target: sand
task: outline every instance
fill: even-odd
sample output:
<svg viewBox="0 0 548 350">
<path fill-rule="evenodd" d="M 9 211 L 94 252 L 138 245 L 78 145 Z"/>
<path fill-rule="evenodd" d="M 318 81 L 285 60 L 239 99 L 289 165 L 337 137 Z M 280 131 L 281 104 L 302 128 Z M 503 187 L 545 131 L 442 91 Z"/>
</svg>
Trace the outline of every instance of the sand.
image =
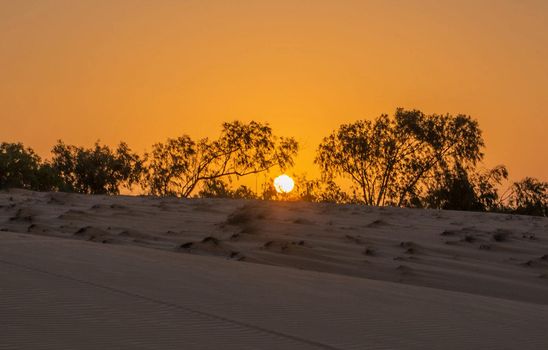
<svg viewBox="0 0 548 350">
<path fill-rule="evenodd" d="M 0 349 L 427 349 L 548 349 L 548 219 L 514 215 L 303 203 L 200 199 L 185 200 L 138 197 L 89 196 L 14 190 L 0 194 Z"/>
</svg>

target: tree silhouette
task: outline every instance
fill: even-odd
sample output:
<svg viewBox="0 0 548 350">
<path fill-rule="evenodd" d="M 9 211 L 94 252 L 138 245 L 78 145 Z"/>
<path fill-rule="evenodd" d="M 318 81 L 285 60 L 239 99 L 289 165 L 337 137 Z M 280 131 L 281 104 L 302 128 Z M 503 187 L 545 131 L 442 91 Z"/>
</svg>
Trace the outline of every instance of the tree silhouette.
<svg viewBox="0 0 548 350">
<path fill-rule="evenodd" d="M 435 173 L 427 183 L 427 193 L 424 199 L 417 198 L 423 202 L 419 206 L 441 209 L 483 211 L 494 211 L 501 210 L 502 206 L 497 189 L 508 176 L 508 172 L 505 166 L 499 165 L 491 169 L 479 171 L 473 167 L 463 167 L 459 163 L 455 163 L 452 169 L 444 169 Z"/>
<path fill-rule="evenodd" d="M 4 142 L 0 144 L 0 189 L 15 188 L 33 189 L 36 188 L 38 179 L 37 175 L 40 165 L 40 158 L 31 148 L 26 148 L 20 143 L 6 143 Z"/>
<path fill-rule="evenodd" d="M 142 162 L 137 154 L 133 153 L 126 143 L 120 143 L 116 150 L 112 150 L 107 146 L 96 143 L 93 148 L 88 149 L 71 145 L 66 145 L 61 140 L 52 148 L 52 166 L 62 181 L 60 190 L 88 194 L 119 194 L 121 186 L 125 186 L 129 188 L 139 180 L 142 167 Z"/>
<path fill-rule="evenodd" d="M 230 188 L 229 184 L 220 179 L 212 179 L 204 181 L 202 188 L 198 194 L 198 197 L 205 198 L 219 198 L 242 199 L 256 199 L 257 197 L 255 193 L 251 189 L 244 185 L 241 185 L 234 190 Z"/>
<path fill-rule="evenodd" d="M 232 191 L 232 197 L 230 198 L 237 199 L 257 199 L 257 197 L 256 193 L 247 186 L 243 185 L 239 185 L 236 189 Z"/>
<path fill-rule="evenodd" d="M 503 209 L 502 199 L 500 197 L 497 190 L 504 180 L 508 179 L 508 169 L 503 165 L 498 165 L 493 168 L 474 174 L 473 181 L 475 188 L 477 199 L 481 206 L 481 210 L 495 211 L 499 211 Z"/>
<path fill-rule="evenodd" d="M 348 177 L 360 188 L 364 203 L 371 205 L 381 205 L 390 204 L 400 206 L 407 204 L 426 190 L 424 180 L 433 174 L 435 169 L 450 169 L 456 163 L 473 165 L 484 157 L 480 150 L 484 145 L 480 130 L 476 121 L 465 115 L 426 115 L 416 110 L 397 109 L 393 119 L 384 114 L 372 121 L 364 120 L 342 125 L 328 137 L 324 138 L 318 149 L 316 160 L 322 171 L 324 178 L 332 179 L 336 176 Z"/>
<path fill-rule="evenodd" d="M 48 163 L 43 163 L 38 155 L 30 148 L 25 148 L 23 144 L 19 143 L 6 143 L 4 142 L 0 144 L 0 189 L 15 188 L 19 188 L 42 191 L 50 191 L 58 189 L 59 179 L 51 167 Z"/>
<path fill-rule="evenodd" d="M 527 177 L 519 182 L 514 182 L 510 188 L 510 194 L 508 199 L 511 210 L 518 214 L 544 216 L 548 216 L 548 182 L 543 182 L 531 177 Z"/>
<path fill-rule="evenodd" d="M 324 180 L 320 179 L 308 179 L 304 176 L 293 175 L 295 182 L 295 187 L 293 191 L 295 193 L 294 198 L 301 200 L 311 202 L 338 203 L 349 203 L 353 202 L 353 198 L 345 192 L 331 179 Z"/>
<path fill-rule="evenodd" d="M 478 197 L 475 191 L 473 182 L 468 173 L 462 166 L 456 164 L 452 170 L 444 169 L 443 173 L 438 176 L 434 177 L 436 179 L 435 184 L 428 185 L 428 190 L 423 202 L 424 206 L 432 208 L 451 210 L 483 210 L 479 202 Z M 414 203 L 420 203 L 420 197 Z"/>
<path fill-rule="evenodd" d="M 144 158 L 146 166 L 142 183 L 144 187 L 148 188 L 149 193 L 153 195 L 166 196 L 176 196 L 177 194 L 186 193 L 187 182 L 186 178 L 186 174 L 190 171 L 197 156 L 197 144 L 186 135 L 175 139 L 169 139 L 164 143 L 157 143 L 153 145 L 152 153 L 147 153 Z M 204 147 L 205 145 L 199 146 Z"/>
<path fill-rule="evenodd" d="M 322 179 L 308 179 L 304 176 L 293 175 L 296 180 L 295 187 L 291 193 L 281 195 L 276 192 L 271 179 L 263 184 L 260 198 L 342 203 L 362 202 L 371 205 L 390 205 L 462 210 L 510 212 L 529 215 L 548 215 L 548 183 L 529 177 L 513 183 L 503 195 L 499 196 L 499 188 L 508 177 L 508 170 L 502 164 L 491 169 L 478 170 L 477 166 L 483 157 L 482 149 L 484 144 L 477 121 L 465 115 L 426 115 L 417 110 L 406 110 L 399 108 L 393 116 L 382 115 L 373 120 L 362 120 L 342 125 L 322 140 L 318 148 L 315 163 L 319 165 L 322 173 Z M 0 189 L 15 188 L 43 191 L 65 191 L 89 194 L 119 194 L 121 188 L 139 184 L 151 195 L 188 197 L 193 194 L 208 198 L 258 198 L 257 194 L 244 185 L 232 189 L 233 178 L 265 172 L 277 166 L 282 170 L 293 165 L 299 144 L 293 139 L 275 136 L 269 124 L 235 122 L 223 123 L 219 138 L 194 140 L 186 135 L 154 144 L 151 151 L 141 158 L 122 142 L 114 149 L 97 143 L 90 148 L 67 145 L 60 141 L 52 148 L 52 161 L 44 161 L 31 149 L 20 143 L 0 143 Z M 345 193 L 335 181 L 338 177 L 346 177 L 352 181 L 352 194 Z"/>
<path fill-rule="evenodd" d="M 150 194 L 162 196 L 173 196 L 188 197 L 202 182 L 206 181 L 234 176 L 239 177 L 264 172 L 276 166 L 283 168 L 293 165 L 293 161 L 298 149 L 298 143 L 292 138 L 275 137 L 269 125 L 252 121 L 247 124 L 237 121 L 229 123 L 223 123 L 220 137 L 215 140 L 202 139 L 196 142 L 189 137 L 185 135 L 175 139 L 169 139 L 164 143 L 158 143 L 153 146 L 152 152 L 145 155 L 147 169 L 143 178 L 143 186 L 147 188 Z"/>
</svg>

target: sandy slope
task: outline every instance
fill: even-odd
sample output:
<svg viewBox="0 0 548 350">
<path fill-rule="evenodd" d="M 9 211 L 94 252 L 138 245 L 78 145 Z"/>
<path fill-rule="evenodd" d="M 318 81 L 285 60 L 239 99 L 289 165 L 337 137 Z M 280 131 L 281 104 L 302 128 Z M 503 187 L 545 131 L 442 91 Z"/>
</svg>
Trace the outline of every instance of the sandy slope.
<svg viewBox="0 0 548 350">
<path fill-rule="evenodd" d="M 452 349 L 548 349 L 548 219 L 505 215 L 312 204 L 217 200 L 190 200 L 89 196 L 12 191 L 0 194 L 0 345 L 0 349 L 166 349 L 265 348 L 406 349 L 443 348 Z"/>
</svg>

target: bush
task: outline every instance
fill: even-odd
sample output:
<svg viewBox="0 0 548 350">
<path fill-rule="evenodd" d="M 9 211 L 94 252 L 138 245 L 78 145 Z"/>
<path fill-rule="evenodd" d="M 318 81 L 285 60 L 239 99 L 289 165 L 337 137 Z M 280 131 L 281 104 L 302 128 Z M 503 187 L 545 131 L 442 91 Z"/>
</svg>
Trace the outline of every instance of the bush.
<svg viewBox="0 0 548 350">
<path fill-rule="evenodd" d="M 0 189 L 17 188 L 44 191 L 56 190 L 59 186 L 60 180 L 50 165 L 46 163 L 42 163 L 40 157 L 30 148 L 25 148 L 22 143 L 0 143 Z"/>
<path fill-rule="evenodd" d="M 548 216 L 548 182 L 543 182 L 531 177 L 528 177 L 518 182 L 514 182 L 510 189 L 510 194 L 508 199 L 509 205 L 509 209 L 514 213 L 519 214 L 541 216 Z"/>
<path fill-rule="evenodd" d="M 116 150 L 112 150 L 107 146 L 100 145 L 97 141 L 93 148 L 84 148 L 65 144 L 59 140 L 52 150 L 53 157 L 51 166 L 61 180 L 60 190 L 88 194 L 119 194 L 121 186 L 125 186 L 129 188 L 139 180 L 142 167 L 142 163 L 138 155 L 132 152 L 125 143 L 121 142 Z"/>
</svg>

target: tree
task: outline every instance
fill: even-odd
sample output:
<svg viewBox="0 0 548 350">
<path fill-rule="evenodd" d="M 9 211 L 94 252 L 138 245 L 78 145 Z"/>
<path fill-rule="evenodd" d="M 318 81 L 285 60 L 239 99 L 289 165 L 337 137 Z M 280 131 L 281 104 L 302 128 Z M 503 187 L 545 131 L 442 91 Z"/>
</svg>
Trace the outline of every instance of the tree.
<svg viewBox="0 0 548 350">
<path fill-rule="evenodd" d="M 49 162 L 42 162 L 40 165 L 36 174 L 36 185 L 31 189 L 38 191 L 59 191 L 63 186 L 63 182 L 57 172 Z"/>
<path fill-rule="evenodd" d="M 527 177 L 519 182 L 514 182 L 510 188 L 510 192 L 508 200 L 511 210 L 518 214 L 542 216 L 548 216 L 548 182 L 543 182 L 531 177 Z"/>
<path fill-rule="evenodd" d="M 211 180 L 204 181 L 202 188 L 198 194 L 198 197 L 205 198 L 232 198 L 233 194 L 228 184 L 223 181 L 219 179 L 213 179 Z"/>
<path fill-rule="evenodd" d="M 352 197 L 345 192 L 332 180 L 312 179 L 310 180 L 303 176 L 292 175 L 295 179 L 295 187 L 293 191 L 296 193 L 296 197 L 300 200 L 311 202 L 338 203 L 348 203 L 353 202 Z"/>
<path fill-rule="evenodd" d="M 241 185 L 235 189 L 232 193 L 232 198 L 235 199 L 257 199 L 257 197 L 256 193 L 247 186 L 243 185 Z"/>
<path fill-rule="evenodd" d="M 143 178 L 143 185 L 152 195 L 188 197 L 200 185 L 205 181 L 230 177 L 234 176 L 239 177 L 264 172 L 276 166 L 282 169 L 293 165 L 293 159 L 298 150 L 298 143 L 292 138 L 275 137 L 269 125 L 258 123 L 253 121 L 247 124 L 237 121 L 230 123 L 223 123 L 221 134 L 217 140 L 202 139 L 196 142 L 189 137 L 185 135 L 175 139 L 169 139 L 164 143 L 158 143 L 153 146 L 152 152 L 145 155 L 146 165 L 146 171 Z"/>
<path fill-rule="evenodd" d="M 4 142 L 0 144 L 0 189 L 14 188 L 35 189 L 38 185 L 38 172 L 40 168 L 40 158 L 32 149 L 24 147 L 22 143 L 6 143 Z"/>
<path fill-rule="evenodd" d="M 26 148 L 20 143 L 0 143 L 0 189 L 15 188 L 20 188 L 41 191 L 49 191 L 58 190 L 61 181 L 49 163 L 43 162 L 39 156 L 30 148 Z"/>
<path fill-rule="evenodd" d="M 177 194 L 186 193 L 187 181 L 186 176 L 195 161 L 198 145 L 188 136 L 185 135 L 176 139 L 169 139 L 164 143 L 158 143 L 153 145 L 152 153 L 145 154 L 145 163 L 146 163 L 143 181 L 142 180 L 143 187 L 147 187 L 150 194 L 162 196 L 176 196 Z M 200 148 L 206 145 L 204 140 Z"/>
<path fill-rule="evenodd" d="M 253 191 L 248 187 L 244 185 L 241 185 L 234 190 L 230 188 L 229 184 L 220 179 L 212 179 L 204 181 L 202 188 L 198 194 L 198 197 L 205 198 L 219 198 L 242 199 L 256 199 L 257 197 Z"/>
<path fill-rule="evenodd" d="M 475 174 L 473 178 L 473 182 L 476 190 L 478 202 L 481 204 L 482 210 L 493 211 L 501 211 L 503 204 L 497 190 L 504 180 L 508 180 L 508 169 L 503 165 L 498 165 L 493 168 Z"/>
<path fill-rule="evenodd" d="M 280 197 L 273 184 L 273 178 L 269 178 L 262 184 L 261 188 L 261 192 L 260 199 L 269 201 L 272 200 L 276 200 Z"/>
<path fill-rule="evenodd" d="M 361 191 L 363 201 L 369 205 L 381 205 L 390 204 L 400 206 L 409 204 L 411 200 L 426 191 L 425 180 L 437 170 L 452 168 L 456 162 L 464 166 L 475 165 L 483 156 L 481 149 L 484 145 L 480 130 L 476 121 L 465 115 L 426 115 L 416 110 L 397 109 L 393 119 L 386 115 L 382 115 L 374 120 L 362 120 L 348 124 L 343 124 L 320 144 L 315 162 L 320 165 L 324 178 L 329 179 L 339 176 L 350 178 Z"/>
<path fill-rule="evenodd" d="M 457 163 L 450 169 L 444 169 L 440 172 L 436 172 L 431 181 L 426 185 L 428 189 L 424 199 L 419 198 L 418 200 L 423 202 L 418 206 L 424 206 L 432 208 L 454 210 L 496 211 L 501 209 L 501 205 L 498 192 L 498 188 L 504 179 L 508 178 L 508 172 L 505 166 L 499 165 L 491 169 L 479 171 L 474 168 L 466 168 Z"/>
<path fill-rule="evenodd" d="M 107 146 L 96 143 L 93 148 L 86 148 L 69 145 L 65 145 L 61 140 L 52 148 L 52 167 L 63 181 L 59 190 L 87 194 L 119 194 L 121 185 L 129 188 L 139 180 L 142 167 L 142 162 L 137 154 L 133 153 L 126 143 L 120 143 L 116 150 L 112 150 Z"/>
<path fill-rule="evenodd" d="M 423 202 L 424 206 L 432 208 L 451 210 L 482 210 L 471 179 L 466 169 L 457 164 L 452 170 L 444 169 L 443 173 L 438 176 L 435 185 L 429 188 Z M 420 198 L 418 198 L 417 203 L 420 203 Z"/>
</svg>

